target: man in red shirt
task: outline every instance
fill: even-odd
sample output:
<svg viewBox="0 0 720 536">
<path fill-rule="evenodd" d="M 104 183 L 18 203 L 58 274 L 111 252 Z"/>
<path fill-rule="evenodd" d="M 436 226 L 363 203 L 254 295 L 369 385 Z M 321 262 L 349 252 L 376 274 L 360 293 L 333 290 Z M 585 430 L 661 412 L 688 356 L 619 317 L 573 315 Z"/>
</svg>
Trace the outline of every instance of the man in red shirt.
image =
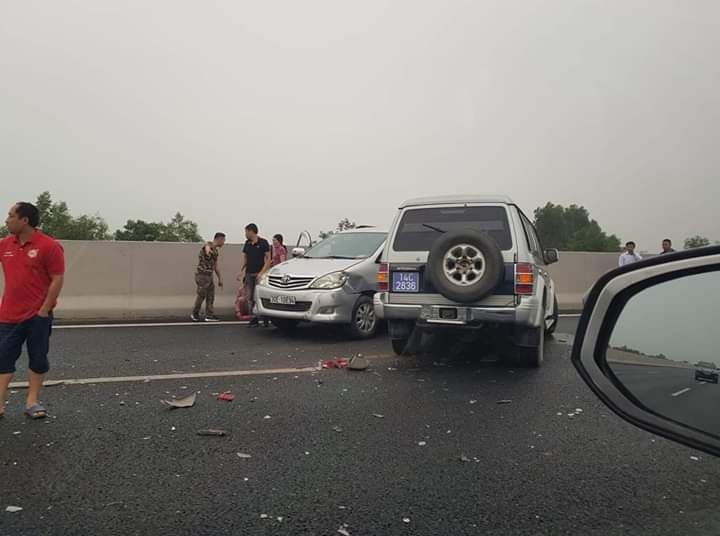
<svg viewBox="0 0 720 536">
<path fill-rule="evenodd" d="M 4 415 L 7 388 L 15 371 L 15 365 L 22 352 L 22 345 L 26 344 L 29 357 L 29 383 L 25 414 L 34 419 L 47 417 L 47 411 L 39 400 L 44 376 L 49 370 L 48 353 L 52 322 L 52 313 L 62 288 L 64 275 L 64 255 L 62 247 L 58 242 L 36 229 L 39 224 L 39 210 L 30 203 L 19 202 L 10 208 L 6 222 L 10 235 L 0 241 L 0 260 L 4 275 L 4 290 L 0 308 L 0 418 Z"/>
</svg>

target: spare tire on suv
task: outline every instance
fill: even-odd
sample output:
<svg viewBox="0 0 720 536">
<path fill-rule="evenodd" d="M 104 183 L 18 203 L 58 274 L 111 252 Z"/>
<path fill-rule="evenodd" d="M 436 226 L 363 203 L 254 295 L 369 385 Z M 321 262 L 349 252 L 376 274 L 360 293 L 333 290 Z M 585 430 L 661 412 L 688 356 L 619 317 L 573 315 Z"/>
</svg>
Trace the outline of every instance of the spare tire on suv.
<svg viewBox="0 0 720 536">
<path fill-rule="evenodd" d="M 437 291 L 450 300 L 461 303 L 470 303 L 479 301 L 491 293 L 504 279 L 504 262 L 502 254 L 496 242 L 486 233 L 469 229 L 461 231 L 448 232 L 436 240 L 429 253 L 426 271 L 427 275 Z"/>
</svg>

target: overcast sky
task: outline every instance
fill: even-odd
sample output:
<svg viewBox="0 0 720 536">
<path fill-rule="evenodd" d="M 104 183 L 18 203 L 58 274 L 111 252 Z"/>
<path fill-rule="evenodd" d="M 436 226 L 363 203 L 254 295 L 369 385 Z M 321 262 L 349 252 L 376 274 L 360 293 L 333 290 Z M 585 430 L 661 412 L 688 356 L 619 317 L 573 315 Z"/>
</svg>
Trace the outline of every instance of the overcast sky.
<svg viewBox="0 0 720 536">
<path fill-rule="evenodd" d="M 167 219 L 177 210 L 198 222 L 204 235 L 223 229 L 237 242 L 245 222 L 256 221 L 266 235 L 282 231 L 293 241 L 302 228 L 317 233 L 345 216 L 364 224 L 389 225 L 398 204 L 407 197 L 460 193 L 507 193 L 528 212 L 547 201 L 584 204 L 605 230 L 639 242 L 640 250 L 657 250 L 663 236 L 681 239 L 696 232 L 720 241 L 720 60 L 720 2 L 713 0 L 559 0 L 511 2 L 402 0 L 174 1 L 97 0 L 44 2 L 0 0 L 0 199 L 6 206 L 47 189 L 77 212 L 100 213 L 116 229 L 128 218 Z"/>
</svg>

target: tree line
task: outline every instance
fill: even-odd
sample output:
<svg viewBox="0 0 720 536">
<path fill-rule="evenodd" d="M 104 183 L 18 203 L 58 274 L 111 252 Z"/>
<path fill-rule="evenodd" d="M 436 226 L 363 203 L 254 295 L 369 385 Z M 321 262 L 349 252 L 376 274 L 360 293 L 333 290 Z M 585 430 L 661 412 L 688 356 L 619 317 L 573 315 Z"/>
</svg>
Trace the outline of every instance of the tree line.
<svg viewBox="0 0 720 536">
<path fill-rule="evenodd" d="M 65 240 L 108 240 L 131 241 L 196 242 L 201 242 L 202 238 L 198 231 L 198 224 L 185 218 L 179 211 L 168 222 L 157 222 L 141 220 L 128 220 L 122 228 L 110 233 L 108 224 L 101 216 L 84 214 L 74 217 L 65 201 L 54 201 L 49 191 L 45 191 L 37 197 L 36 203 L 41 215 L 40 229 L 55 238 Z M 589 211 L 585 207 L 573 204 L 566 207 L 549 202 L 544 206 L 534 210 L 534 223 L 541 241 L 546 248 L 556 248 L 564 251 L 619 252 L 622 240 L 615 235 L 604 232 L 598 222 L 590 217 Z M 319 239 L 324 239 L 335 233 L 357 228 L 357 224 L 348 218 L 343 218 L 333 230 L 319 232 Z M 708 238 L 697 235 L 684 240 L 685 249 L 708 246 L 712 243 Z M 3 225 L 0 229 L 0 237 L 7 235 L 7 230 Z"/>
<path fill-rule="evenodd" d="M 167 222 L 156 222 L 140 220 L 128 220 L 123 228 L 110 233 L 108 224 L 101 216 L 84 214 L 74 217 L 65 201 L 55 202 L 49 192 L 45 191 L 38 196 L 35 203 L 40 213 L 40 230 L 56 239 L 65 240 L 103 240 L 136 241 L 193 242 L 201 242 L 202 238 L 198 232 L 198 225 L 178 212 Z M 3 226 L 0 230 L 0 236 L 6 236 L 7 228 Z"/>
</svg>

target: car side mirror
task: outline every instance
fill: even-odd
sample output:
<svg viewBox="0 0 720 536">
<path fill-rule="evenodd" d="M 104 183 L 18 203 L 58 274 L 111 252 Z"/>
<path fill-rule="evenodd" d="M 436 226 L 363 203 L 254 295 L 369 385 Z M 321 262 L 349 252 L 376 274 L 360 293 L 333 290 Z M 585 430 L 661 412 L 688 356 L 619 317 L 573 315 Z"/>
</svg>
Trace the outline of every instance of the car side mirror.
<svg viewBox="0 0 720 536">
<path fill-rule="evenodd" d="M 305 248 L 299 247 L 293 248 L 292 255 L 292 256 L 296 258 L 300 257 L 304 257 L 306 252 Z"/>
<path fill-rule="evenodd" d="M 544 259 L 547 265 L 552 264 L 559 262 L 559 250 L 552 248 L 554 249 L 544 249 Z"/>
<path fill-rule="evenodd" d="M 717 328 L 720 281 L 720 246 L 686 251 L 671 257 L 661 256 L 612 271 L 602 277 L 589 293 L 573 346 L 572 361 L 585 382 L 619 416 L 638 427 L 720 457 L 720 419 L 717 408 L 720 401 L 720 333 Z"/>
</svg>

